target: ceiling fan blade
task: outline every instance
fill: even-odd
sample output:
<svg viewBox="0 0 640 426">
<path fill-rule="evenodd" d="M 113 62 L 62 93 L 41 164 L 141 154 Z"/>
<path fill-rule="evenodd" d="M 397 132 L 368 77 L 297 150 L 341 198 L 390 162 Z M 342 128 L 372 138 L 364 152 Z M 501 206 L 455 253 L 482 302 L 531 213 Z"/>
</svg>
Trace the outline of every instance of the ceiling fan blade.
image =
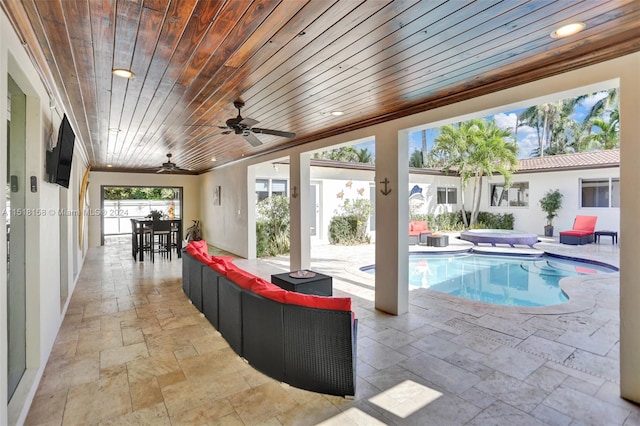
<svg viewBox="0 0 640 426">
<path fill-rule="evenodd" d="M 203 137 L 204 138 L 199 139 L 199 142 L 206 142 L 218 136 L 225 135 L 227 135 L 233 132 L 233 130 L 226 128 L 228 127 L 222 127 L 220 128 L 227 129 L 228 129 L 222 132 L 207 136 Z"/>
<path fill-rule="evenodd" d="M 260 122 L 251 118 L 244 118 L 239 124 L 250 128 L 252 126 Z"/>
<path fill-rule="evenodd" d="M 158 170 L 157 169 L 156 173 L 163 173 L 167 170 L 163 168 L 162 168 Z"/>
<path fill-rule="evenodd" d="M 262 142 L 255 136 L 251 133 L 247 131 L 245 131 L 242 136 L 248 143 L 254 147 L 258 147 L 258 146 L 262 145 Z"/>
<path fill-rule="evenodd" d="M 252 128 L 251 131 L 255 133 L 258 133 L 272 135 L 290 138 L 294 138 L 296 135 L 295 133 L 268 129 L 256 128 Z"/>
</svg>

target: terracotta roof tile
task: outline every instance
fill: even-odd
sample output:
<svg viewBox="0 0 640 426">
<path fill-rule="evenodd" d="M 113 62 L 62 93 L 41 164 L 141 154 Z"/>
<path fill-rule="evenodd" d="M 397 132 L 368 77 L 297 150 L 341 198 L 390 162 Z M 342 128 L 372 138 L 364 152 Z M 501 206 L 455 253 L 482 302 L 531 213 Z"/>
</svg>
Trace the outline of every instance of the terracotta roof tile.
<svg viewBox="0 0 640 426">
<path fill-rule="evenodd" d="M 580 169 L 589 168 L 612 167 L 619 166 L 620 158 L 620 149 L 608 150 L 557 155 L 542 157 L 528 158 L 519 160 L 519 172 L 546 171 L 554 169 Z"/>
</svg>

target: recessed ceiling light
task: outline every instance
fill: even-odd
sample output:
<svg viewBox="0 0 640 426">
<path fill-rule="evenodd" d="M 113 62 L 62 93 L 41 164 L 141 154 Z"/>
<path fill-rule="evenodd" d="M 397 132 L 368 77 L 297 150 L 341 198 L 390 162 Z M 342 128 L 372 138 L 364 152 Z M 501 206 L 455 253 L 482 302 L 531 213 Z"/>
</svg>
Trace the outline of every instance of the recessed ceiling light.
<svg viewBox="0 0 640 426">
<path fill-rule="evenodd" d="M 340 116 L 344 114 L 344 112 L 342 111 L 333 111 L 332 110 L 331 115 L 336 116 Z"/>
<path fill-rule="evenodd" d="M 117 76 L 130 79 L 134 77 L 135 76 L 134 74 L 131 70 L 119 68 L 117 68 L 112 70 L 112 73 Z"/>
<path fill-rule="evenodd" d="M 212 163 L 213 162 L 217 161 L 217 159 L 215 156 L 211 158 Z"/>
<path fill-rule="evenodd" d="M 109 168 L 113 167 L 111 164 L 107 164 L 106 167 Z"/>
<path fill-rule="evenodd" d="M 551 35 L 552 38 L 562 38 L 570 36 L 576 34 L 581 31 L 585 29 L 586 25 L 581 22 L 575 22 L 561 27 L 552 32 Z"/>
</svg>

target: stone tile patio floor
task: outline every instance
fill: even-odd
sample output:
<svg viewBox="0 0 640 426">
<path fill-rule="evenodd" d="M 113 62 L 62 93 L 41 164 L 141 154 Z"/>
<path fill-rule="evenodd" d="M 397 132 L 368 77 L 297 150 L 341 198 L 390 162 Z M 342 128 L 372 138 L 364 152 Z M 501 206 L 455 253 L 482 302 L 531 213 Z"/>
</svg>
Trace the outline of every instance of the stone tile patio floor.
<svg viewBox="0 0 640 426">
<path fill-rule="evenodd" d="M 492 306 L 445 296 L 425 289 L 410 290 L 409 312 L 396 317 L 374 310 L 372 278 L 356 268 L 374 263 L 374 246 L 343 247 L 315 246 L 312 253 L 312 269 L 334 276 L 334 294 L 352 296 L 359 323 L 358 338 L 357 392 L 353 400 L 313 393 L 284 385 L 263 375 L 235 355 L 224 340 L 194 308 L 180 289 L 181 260 L 134 263 L 125 238 L 101 248 L 90 250 L 26 423 L 30 425 L 47 424 L 277 424 L 536 425 L 640 425 L 640 407 L 619 398 L 619 356 L 618 273 L 568 284 L 569 295 L 578 301 L 568 308 L 549 309 L 542 314 L 530 309 Z M 562 246 L 551 241 L 535 247 L 563 254 L 582 256 L 618 265 L 618 245 Z M 261 260 L 238 259 L 235 263 L 263 277 L 288 270 L 288 258 L 282 257 Z"/>
</svg>

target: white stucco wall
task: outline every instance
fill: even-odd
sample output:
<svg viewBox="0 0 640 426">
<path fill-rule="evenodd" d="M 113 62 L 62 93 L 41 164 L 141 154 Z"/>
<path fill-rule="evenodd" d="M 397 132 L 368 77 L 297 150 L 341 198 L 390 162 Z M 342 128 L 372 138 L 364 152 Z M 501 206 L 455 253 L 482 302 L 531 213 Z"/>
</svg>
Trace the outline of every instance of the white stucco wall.
<svg viewBox="0 0 640 426">
<path fill-rule="evenodd" d="M 101 186 L 137 186 L 146 187 L 170 186 L 183 188 L 183 231 L 191 225 L 193 220 L 200 220 L 200 177 L 191 175 L 167 174 L 100 172 L 91 171 L 89 178 L 89 196 L 90 210 L 100 209 L 101 191 Z M 93 215 L 88 217 L 89 239 L 89 247 L 100 247 L 100 216 Z"/>
<path fill-rule="evenodd" d="M 559 231 L 571 229 L 576 215 L 589 215 L 598 216 L 596 229 L 620 231 L 620 208 L 580 208 L 580 180 L 600 178 L 604 179 L 613 178 L 619 178 L 620 172 L 619 166 L 613 168 L 581 170 L 571 170 L 537 173 L 517 173 L 512 176 L 512 183 L 529 182 L 529 205 L 525 207 L 490 207 L 490 184 L 495 183 L 502 184 L 504 179 L 500 176 L 493 176 L 484 180 L 480 211 L 495 213 L 512 213 L 514 217 L 514 229 L 536 234 L 543 235 L 546 222 L 546 213 L 541 210 L 539 201 L 549 189 L 558 189 L 563 195 L 563 205 L 557 216 L 553 221 L 554 235 L 557 236 Z M 472 192 L 471 183 L 466 193 L 467 209 L 470 209 Z"/>
<path fill-rule="evenodd" d="M 7 176 L 7 100 L 8 74 L 26 95 L 26 145 L 25 174 L 27 179 L 19 185 L 28 185 L 29 176 L 35 176 L 37 180 L 37 192 L 25 191 L 25 205 L 28 210 L 46 212 L 46 214 L 26 216 L 25 243 L 28 258 L 26 272 L 26 315 L 27 369 L 9 405 L 0 404 L 0 424 L 18 424 L 24 421 L 64 315 L 69 299 L 61 301 L 60 274 L 62 263 L 68 268 L 67 283 L 69 296 L 73 290 L 78 271 L 82 264 L 85 248 L 80 248 L 77 241 L 77 217 L 61 218 L 57 213 L 61 207 L 69 209 L 76 205 L 79 183 L 79 171 L 84 170 L 85 158 L 79 148 L 75 150 L 69 190 L 46 182 L 45 167 L 45 154 L 52 129 L 53 145 L 64 112 L 63 108 L 51 109 L 48 93 L 6 16 L 0 10 L 0 175 Z M 7 275 L 6 262 L 0 262 L 0 323 L 0 394 L 0 400 L 7 401 L 7 332 L 7 302 L 6 293 Z M 7 252 L 6 232 L 0 235 L 0 257 L 6 258 Z M 61 241 L 60 221 L 66 221 L 66 233 Z"/>
</svg>

